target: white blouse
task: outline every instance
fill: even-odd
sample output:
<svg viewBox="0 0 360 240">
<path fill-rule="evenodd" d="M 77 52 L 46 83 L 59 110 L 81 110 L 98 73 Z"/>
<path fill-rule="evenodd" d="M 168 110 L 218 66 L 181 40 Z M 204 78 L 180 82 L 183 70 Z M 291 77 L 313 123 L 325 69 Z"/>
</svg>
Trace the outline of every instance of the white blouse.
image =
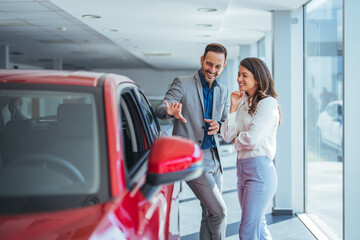
<svg viewBox="0 0 360 240">
<path fill-rule="evenodd" d="M 268 97 L 259 101 L 256 112 L 252 116 L 248 113 L 249 107 L 248 99 L 246 99 L 241 103 L 236 112 L 229 114 L 225 122 L 222 124 L 220 132 L 221 136 L 227 141 L 231 141 L 235 139 L 235 148 L 237 151 L 237 158 L 240 159 L 262 156 L 267 156 L 270 160 L 274 159 L 276 151 L 276 134 L 279 122 L 279 116 L 278 103 L 276 99 L 272 97 Z"/>
</svg>

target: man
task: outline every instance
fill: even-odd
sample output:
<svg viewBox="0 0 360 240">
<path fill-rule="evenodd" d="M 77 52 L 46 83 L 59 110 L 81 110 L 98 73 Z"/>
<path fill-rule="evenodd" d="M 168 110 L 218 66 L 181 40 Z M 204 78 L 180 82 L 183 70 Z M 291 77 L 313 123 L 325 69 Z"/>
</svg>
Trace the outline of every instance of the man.
<svg viewBox="0 0 360 240">
<path fill-rule="evenodd" d="M 221 194 L 223 185 L 223 175 L 220 158 L 217 148 L 219 146 L 217 134 L 220 130 L 221 125 L 225 120 L 229 111 L 229 93 L 227 89 L 216 80 L 220 75 L 224 68 L 226 62 L 227 50 L 220 44 L 213 43 L 206 46 L 204 53 L 200 60 L 201 68 L 194 75 L 178 77 L 174 80 L 170 88 L 167 92 L 164 98 L 156 107 L 156 117 L 163 119 L 173 117 L 174 121 L 173 135 L 189 138 L 199 144 L 204 154 L 204 172 L 199 178 L 186 182 L 199 200 L 202 208 L 202 217 L 200 231 L 200 239 L 205 240 L 214 239 L 225 239 L 226 217 L 227 211 L 226 206 Z"/>
</svg>

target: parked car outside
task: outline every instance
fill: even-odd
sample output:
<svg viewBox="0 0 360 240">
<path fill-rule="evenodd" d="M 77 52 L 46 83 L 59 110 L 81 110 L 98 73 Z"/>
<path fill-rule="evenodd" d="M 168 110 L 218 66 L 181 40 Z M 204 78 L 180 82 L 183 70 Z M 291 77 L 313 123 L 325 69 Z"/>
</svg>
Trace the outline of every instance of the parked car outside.
<svg viewBox="0 0 360 240">
<path fill-rule="evenodd" d="M 321 143 L 329 146 L 337 150 L 340 155 L 342 155 L 343 139 L 343 105 L 341 100 L 336 100 L 338 101 L 333 101 L 329 103 L 326 107 L 323 112 L 320 113 L 318 118 L 317 125 L 318 132 Z"/>
<path fill-rule="evenodd" d="M 63 239 L 179 239 L 178 209 L 180 181 L 196 178 L 202 173 L 202 153 L 199 146 L 189 140 L 177 137 L 168 137 L 160 127 L 146 96 L 140 87 L 127 77 L 111 74 L 39 70 L 0 70 L 0 239 Z"/>
</svg>

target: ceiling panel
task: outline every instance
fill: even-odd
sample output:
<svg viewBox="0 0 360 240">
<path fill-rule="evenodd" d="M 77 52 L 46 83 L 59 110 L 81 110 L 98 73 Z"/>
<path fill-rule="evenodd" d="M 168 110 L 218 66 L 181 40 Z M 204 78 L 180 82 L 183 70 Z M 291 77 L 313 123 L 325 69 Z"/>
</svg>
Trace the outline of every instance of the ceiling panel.
<svg viewBox="0 0 360 240">
<path fill-rule="evenodd" d="M 8 12 L 12 12 L 25 11 L 29 12 L 36 11 L 48 11 L 48 8 L 47 8 L 38 2 L 32 1 L 25 2 L 21 1 L 22 2 L 0 2 L 0 7 L 1 11 Z"/>
<path fill-rule="evenodd" d="M 262 38 L 266 33 L 271 32 L 271 10 L 293 10 L 304 4 L 307 0 L 209 0 L 185 0 L 181 1 L 167 0 L 56 0 L 0 0 L 0 44 L 10 45 L 10 52 L 18 52 L 22 54 L 10 55 L 10 60 L 29 64 L 28 61 L 37 66 L 52 67 L 51 61 L 37 61 L 41 58 L 61 58 L 65 68 L 76 68 L 91 69 L 152 67 L 156 69 L 193 69 L 199 67 L 199 58 L 208 42 L 218 42 L 224 44 L 229 52 L 229 58 L 239 58 L 239 46 L 252 44 Z M 98 14 L 101 18 L 84 18 L 86 14 Z M 217 11 L 207 12 L 199 11 L 200 8 L 213 8 Z"/>
<path fill-rule="evenodd" d="M 15 12 L 8 12 L 8 15 L 12 17 L 11 18 L 30 19 L 43 19 L 41 20 L 48 19 L 56 19 L 63 18 L 56 13 L 57 12 L 49 11 L 17 11 Z"/>
</svg>

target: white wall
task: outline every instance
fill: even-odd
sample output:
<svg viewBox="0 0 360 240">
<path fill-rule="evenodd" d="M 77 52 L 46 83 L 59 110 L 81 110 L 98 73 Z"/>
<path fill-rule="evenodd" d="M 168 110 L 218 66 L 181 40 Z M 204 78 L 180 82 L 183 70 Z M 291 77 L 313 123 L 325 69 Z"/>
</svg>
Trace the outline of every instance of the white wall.
<svg viewBox="0 0 360 240">
<path fill-rule="evenodd" d="M 359 62 L 360 50 L 358 41 L 360 37 L 360 0 L 343 0 L 344 14 L 344 27 L 343 31 L 344 39 L 344 119 L 344 220 L 343 227 L 345 240 L 359 239 L 360 233 L 359 220 L 360 206 L 359 202 L 360 194 L 360 186 L 359 188 L 360 178 L 359 143 L 360 130 L 359 123 L 360 114 L 358 97 L 360 88 L 359 73 Z"/>
<path fill-rule="evenodd" d="M 304 83 L 303 76 L 303 9 L 302 7 L 297 10 L 293 11 L 291 15 L 292 20 L 291 29 L 291 107 L 291 165 L 292 199 L 292 207 L 294 212 L 304 212 L 304 153 L 303 147 L 304 139 L 303 137 L 304 131 L 303 94 L 303 87 Z"/>
<path fill-rule="evenodd" d="M 274 199 L 274 210 L 275 214 L 284 214 L 292 211 L 292 178 L 291 174 L 292 164 L 292 127 L 292 114 L 291 116 L 293 98 L 292 97 L 291 60 L 291 11 L 275 11 L 273 14 L 273 75 L 277 91 L 279 95 L 278 101 L 281 109 L 282 122 L 278 130 L 277 137 L 277 151 L 275 159 L 275 164 L 278 175 L 278 189 Z"/>
<path fill-rule="evenodd" d="M 278 174 L 278 190 L 275 196 L 274 203 L 274 210 L 275 214 L 288 214 L 292 212 L 304 212 L 304 180 L 303 133 L 303 120 L 304 116 L 303 111 L 303 11 L 302 7 L 294 11 L 275 11 L 273 14 L 273 74 L 276 90 L 279 95 L 279 103 L 281 111 L 282 122 L 278 130 L 277 141 L 277 153 L 275 159 L 275 163 Z"/>
<path fill-rule="evenodd" d="M 114 73 L 126 76 L 138 83 L 148 96 L 164 96 L 170 85 L 174 79 L 178 76 L 185 76 L 190 75 L 195 73 L 199 69 L 190 70 L 162 71 L 151 69 L 95 69 L 92 71 L 110 73 Z M 199 67 L 200 69 L 200 62 Z"/>
<path fill-rule="evenodd" d="M 175 77 L 180 76 L 187 76 L 193 74 L 201 68 L 199 61 L 199 69 L 177 70 L 161 70 L 163 71 L 147 68 L 149 69 L 93 69 L 93 71 L 99 72 L 110 73 L 114 73 L 126 76 L 138 83 L 148 96 L 164 96 L 171 84 Z M 239 63 L 239 59 L 228 59 L 226 66 L 223 72 L 220 76 L 219 81 L 221 83 L 228 87 L 231 92 L 238 88 L 237 81 L 236 82 Z"/>
<path fill-rule="evenodd" d="M 219 82 L 223 84 L 228 88 L 230 92 L 237 90 L 238 90 L 237 76 L 239 67 L 240 61 L 239 59 L 228 59 L 227 62 L 226 66 L 224 70 L 219 79 Z"/>
<path fill-rule="evenodd" d="M 272 44 L 273 38 L 272 32 L 269 32 L 265 34 L 265 62 L 271 73 L 272 75 L 273 63 L 273 55 L 272 50 L 273 42 Z"/>
</svg>

